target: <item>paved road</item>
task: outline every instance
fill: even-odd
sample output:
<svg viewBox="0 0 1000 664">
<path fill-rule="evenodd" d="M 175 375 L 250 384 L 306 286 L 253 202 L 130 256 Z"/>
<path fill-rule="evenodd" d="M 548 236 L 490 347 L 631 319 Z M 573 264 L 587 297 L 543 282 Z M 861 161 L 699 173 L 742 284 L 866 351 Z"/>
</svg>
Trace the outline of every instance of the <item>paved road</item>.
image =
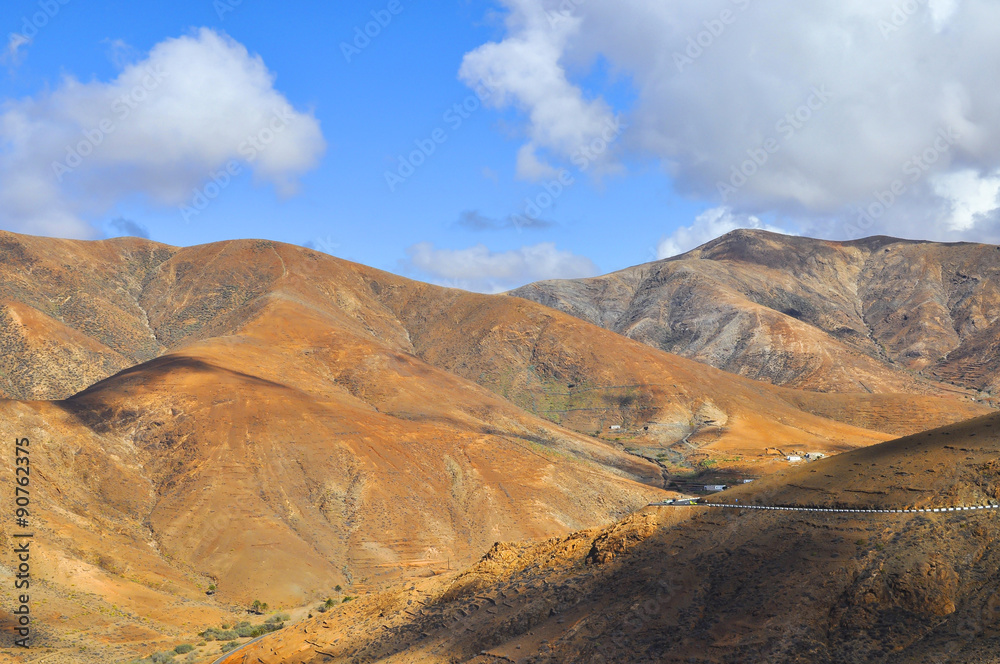
<svg viewBox="0 0 1000 664">
<path fill-rule="evenodd" d="M 706 507 L 740 509 L 751 509 L 771 511 L 788 511 L 834 513 L 870 513 L 891 514 L 961 512 L 1000 509 L 1000 504 L 933 508 L 893 509 L 851 509 L 829 508 L 784 506 L 765 506 L 745 504 L 726 504 L 701 502 L 697 503 L 675 505 L 659 502 L 650 504 L 650 506 Z"/>
<path fill-rule="evenodd" d="M 235 655 L 240 651 L 259 640 L 277 632 L 282 630 L 276 630 L 276 632 L 272 632 L 257 637 L 251 640 L 239 647 L 225 653 L 211 663 L 213 664 L 222 664 L 226 659 Z"/>
</svg>

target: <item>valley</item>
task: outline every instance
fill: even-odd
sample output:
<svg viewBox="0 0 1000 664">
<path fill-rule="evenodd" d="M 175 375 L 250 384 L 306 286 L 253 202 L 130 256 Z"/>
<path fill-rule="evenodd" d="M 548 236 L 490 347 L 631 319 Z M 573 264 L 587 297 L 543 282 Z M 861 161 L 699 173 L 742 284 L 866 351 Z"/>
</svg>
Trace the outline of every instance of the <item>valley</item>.
<svg viewBox="0 0 1000 664">
<path fill-rule="evenodd" d="M 328 598 L 356 597 L 357 608 L 407 587 L 433 594 L 502 541 L 525 553 L 547 541 L 560 561 L 604 530 L 736 518 L 722 514 L 670 514 L 646 505 L 748 478 L 754 482 L 720 495 L 756 495 L 795 471 L 786 456 L 824 454 L 832 458 L 805 465 L 810 471 L 919 432 L 993 413 L 977 393 L 890 368 L 881 391 L 820 390 L 755 380 L 650 346 L 544 305 L 508 295 L 482 295 L 424 284 L 294 246 L 250 239 L 180 249 L 137 239 L 83 242 L 5 235 L 0 276 L 5 401 L 0 401 L 0 435 L 34 440 L 36 575 L 45 580 L 34 595 L 37 638 L 53 663 L 127 661 L 182 644 L 198 645 L 205 628 L 240 623 L 254 600 L 302 618 Z M 8 548 L 15 531 L 0 527 L 0 543 Z M 207 657 L 212 641 L 187 657 Z M 358 610 L 352 603 L 322 619 Z"/>
</svg>

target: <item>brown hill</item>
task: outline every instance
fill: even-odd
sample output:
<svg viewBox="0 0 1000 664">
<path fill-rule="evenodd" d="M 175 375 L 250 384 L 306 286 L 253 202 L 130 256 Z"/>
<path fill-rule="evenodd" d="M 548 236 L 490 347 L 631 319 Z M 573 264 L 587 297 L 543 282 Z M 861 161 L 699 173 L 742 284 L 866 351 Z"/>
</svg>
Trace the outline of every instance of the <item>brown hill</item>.
<svg viewBox="0 0 1000 664">
<path fill-rule="evenodd" d="M 1000 527 L 993 510 L 936 514 L 853 515 L 725 509 L 656 507 L 645 510 L 608 529 L 596 529 L 532 545 L 496 544 L 479 563 L 449 582 L 412 585 L 362 599 L 260 641 L 229 660 L 279 664 L 331 662 L 456 662 L 479 664 L 503 662 L 830 663 L 922 664 L 928 662 L 992 663 L 1000 643 L 1000 548 Z M 859 509 L 995 503 L 1000 499 L 997 457 L 1000 452 L 1000 416 L 995 415 L 825 459 L 718 496 L 720 500 L 799 505 L 842 505 Z"/>
<path fill-rule="evenodd" d="M 527 410 L 575 430 L 616 440 L 632 449 L 654 454 L 667 448 L 669 458 L 710 456 L 753 459 L 752 466 L 766 457 L 765 448 L 789 446 L 816 451 L 841 451 L 875 438 L 855 427 L 890 434 L 910 433 L 984 413 L 991 409 L 960 396 L 825 394 L 776 388 L 728 374 L 602 331 L 589 324 L 515 298 L 482 296 L 410 282 L 368 269 L 368 275 L 382 284 L 378 298 L 405 326 L 415 354 L 434 365 L 477 382 Z M 612 434 L 608 428 L 615 425 L 622 427 Z"/>
<path fill-rule="evenodd" d="M 512 294 L 551 306 L 653 346 L 736 373 L 782 385 L 824 391 L 934 394 L 958 386 L 993 398 L 1000 383 L 1000 247 L 968 243 L 944 244 L 876 237 L 850 242 L 833 242 L 739 229 L 683 255 L 591 279 L 543 282 L 516 289 Z"/>
<path fill-rule="evenodd" d="M 34 573 L 49 581 L 37 591 L 42 643 L 61 646 L 65 661 L 114 661 L 118 656 L 190 636 L 256 598 L 284 607 L 328 594 L 336 584 L 360 593 L 471 563 L 496 540 L 537 539 L 610 523 L 662 495 L 665 476 L 677 470 L 765 474 L 783 466 L 772 447 L 837 452 L 886 440 L 896 433 L 977 415 L 987 409 L 960 397 L 804 393 L 743 378 L 658 350 L 524 299 L 466 293 L 424 285 L 297 247 L 262 241 L 239 241 L 179 249 L 140 240 L 73 242 L 2 234 L 3 368 L 8 394 L 52 401 L 0 401 L 0 436 L 29 436 L 34 442 L 36 536 L 39 547 Z M 10 474 L 13 460 L 4 456 L 0 468 Z M 211 582 L 220 586 L 216 596 L 203 594 Z M 4 524 L 0 539 L 8 542 L 12 531 Z"/>
<path fill-rule="evenodd" d="M 476 295 L 424 285 L 297 247 L 262 241 L 233 242 L 178 249 L 136 239 L 80 243 L 3 234 L 6 262 L 0 264 L 0 290 L 11 323 L 0 328 L 0 337 L 12 339 L 3 358 L 8 393 L 19 398 L 64 398 L 117 371 L 200 341 L 240 334 L 244 326 L 279 301 L 293 302 L 316 313 L 324 322 L 405 353 L 481 385 L 534 414 L 582 433 L 601 433 L 642 451 L 674 446 L 671 456 L 675 461 L 712 445 L 762 452 L 764 437 L 770 445 L 810 443 L 830 451 L 885 438 L 828 424 L 827 419 L 889 434 L 906 433 L 986 412 L 959 394 L 937 399 L 896 400 L 855 395 L 834 399 L 768 389 L 632 343 L 519 299 Z M 295 338 L 284 319 L 273 321 L 276 342 Z M 823 417 L 819 422 L 808 416 L 798 425 L 803 411 Z M 315 351 L 303 348 L 293 364 Z M 611 425 L 622 427 L 611 437 Z"/>
<path fill-rule="evenodd" d="M 245 328 L 242 334 L 201 342 L 117 374 L 64 402 L 0 402 L 0 435 L 29 437 L 34 442 L 32 461 L 39 474 L 33 497 L 37 554 L 32 571 L 47 584 L 35 594 L 45 644 L 75 649 L 71 634 L 84 632 L 92 661 L 109 661 L 120 645 L 187 636 L 222 621 L 231 608 L 261 597 L 273 606 L 294 606 L 341 585 L 355 593 L 401 577 L 430 575 L 475 558 L 497 537 L 536 538 L 618 518 L 662 494 L 660 468 L 599 442 L 530 416 L 484 389 L 333 325 L 305 307 L 279 299 Z M 279 321 L 287 340 L 279 345 L 273 333 Z M 0 539 L 10 544 L 12 531 L 5 523 Z M 203 594 L 211 582 L 219 585 L 212 599 Z"/>
</svg>

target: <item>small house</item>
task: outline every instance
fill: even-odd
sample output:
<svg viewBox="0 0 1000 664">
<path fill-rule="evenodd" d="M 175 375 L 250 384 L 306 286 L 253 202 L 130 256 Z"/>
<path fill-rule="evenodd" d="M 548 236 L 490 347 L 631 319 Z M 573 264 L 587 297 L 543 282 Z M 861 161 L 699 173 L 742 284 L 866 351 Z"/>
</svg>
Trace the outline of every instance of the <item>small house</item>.
<svg viewBox="0 0 1000 664">
<path fill-rule="evenodd" d="M 797 455 L 790 455 L 785 458 L 789 462 L 798 462 L 802 461 L 802 457 Z"/>
<path fill-rule="evenodd" d="M 714 492 L 718 492 L 726 490 L 726 485 L 714 484 L 712 485 L 705 485 L 704 488 L 705 491 Z"/>
<path fill-rule="evenodd" d="M 614 431 L 621 430 L 621 425 L 611 425 L 610 428 L 610 430 Z"/>
</svg>

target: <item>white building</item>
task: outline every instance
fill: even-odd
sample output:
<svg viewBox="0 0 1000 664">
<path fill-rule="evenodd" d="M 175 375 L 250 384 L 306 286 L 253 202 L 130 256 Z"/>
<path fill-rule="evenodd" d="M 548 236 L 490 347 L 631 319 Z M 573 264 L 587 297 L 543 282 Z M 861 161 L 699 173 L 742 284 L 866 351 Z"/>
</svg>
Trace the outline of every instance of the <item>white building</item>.
<svg viewBox="0 0 1000 664">
<path fill-rule="evenodd" d="M 789 462 L 798 462 L 802 461 L 802 457 L 797 455 L 790 455 L 785 458 Z"/>
<path fill-rule="evenodd" d="M 619 430 L 621 429 L 621 425 L 611 425 L 610 428 L 610 430 Z"/>
<path fill-rule="evenodd" d="M 709 491 L 716 492 L 723 491 L 726 489 L 726 485 L 714 484 L 716 485 L 705 485 L 704 488 L 705 491 Z"/>
</svg>

